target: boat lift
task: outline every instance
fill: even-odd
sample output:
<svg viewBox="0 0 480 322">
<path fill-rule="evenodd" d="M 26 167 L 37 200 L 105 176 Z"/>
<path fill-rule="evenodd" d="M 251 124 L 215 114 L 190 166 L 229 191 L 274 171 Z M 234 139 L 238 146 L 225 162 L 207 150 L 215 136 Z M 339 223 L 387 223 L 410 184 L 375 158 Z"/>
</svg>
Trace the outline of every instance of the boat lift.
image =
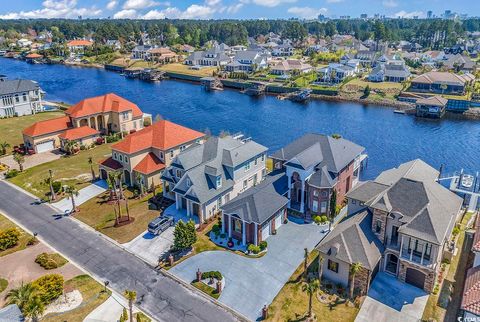
<svg viewBox="0 0 480 322">
<path fill-rule="evenodd" d="M 439 182 L 444 181 L 449 181 L 448 189 L 462 197 L 466 200 L 467 195 L 469 197 L 468 208 L 468 212 L 473 212 L 479 209 L 480 189 L 480 176 L 478 171 L 473 175 L 465 173 L 463 169 L 458 173 L 456 172 L 450 175 L 446 174 L 442 176 L 442 166 L 440 171 L 440 175 L 438 179 Z"/>
</svg>

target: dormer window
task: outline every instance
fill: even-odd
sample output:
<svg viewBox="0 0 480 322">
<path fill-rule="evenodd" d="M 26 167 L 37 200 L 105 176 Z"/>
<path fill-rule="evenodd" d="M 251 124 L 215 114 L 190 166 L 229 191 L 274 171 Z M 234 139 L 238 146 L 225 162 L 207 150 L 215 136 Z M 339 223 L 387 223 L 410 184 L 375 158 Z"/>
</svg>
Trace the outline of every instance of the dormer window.
<svg viewBox="0 0 480 322">
<path fill-rule="evenodd" d="M 188 188 L 189 187 L 191 186 L 191 181 L 188 177 L 186 180 L 186 184 Z"/>
<path fill-rule="evenodd" d="M 245 172 L 249 170 L 250 170 L 250 161 L 249 161 L 245 164 L 245 168 L 244 166 L 245 169 Z"/>
<path fill-rule="evenodd" d="M 222 180 L 221 176 L 217 176 L 216 179 L 216 187 L 217 189 L 221 187 L 222 185 Z"/>
<path fill-rule="evenodd" d="M 181 178 L 182 174 L 182 171 L 178 169 L 176 171 L 176 176 L 177 178 Z"/>
</svg>

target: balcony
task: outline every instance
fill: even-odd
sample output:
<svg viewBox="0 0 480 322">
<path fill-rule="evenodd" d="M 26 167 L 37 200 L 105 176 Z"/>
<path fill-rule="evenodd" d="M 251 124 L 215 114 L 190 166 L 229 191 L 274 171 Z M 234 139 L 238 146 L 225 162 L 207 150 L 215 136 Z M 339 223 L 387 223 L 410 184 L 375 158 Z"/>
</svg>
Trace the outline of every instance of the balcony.
<svg viewBox="0 0 480 322">
<path fill-rule="evenodd" d="M 423 253 L 403 247 L 401 251 L 401 258 L 409 261 L 416 264 L 430 268 L 434 268 L 435 267 L 435 263 L 432 259 L 431 253 L 430 255 L 426 255 L 424 254 L 422 259 L 422 254 Z"/>
<path fill-rule="evenodd" d="M 354 163 L 354 170 L 358 169 L 363 161 L 368 157 L 367 154 L 360 154 L 359 156 L 355 158 Z"/>
</svg>

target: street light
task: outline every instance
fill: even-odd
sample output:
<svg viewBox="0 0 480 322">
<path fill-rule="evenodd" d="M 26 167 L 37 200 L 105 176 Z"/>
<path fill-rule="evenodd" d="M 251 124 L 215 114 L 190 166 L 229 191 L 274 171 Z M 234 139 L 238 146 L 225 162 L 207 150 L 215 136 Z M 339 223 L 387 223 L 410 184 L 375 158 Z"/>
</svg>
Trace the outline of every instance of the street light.
<svg viewBox="0 0 480 322">
<path fill-rule="evenodd" d="M 109 281 L 107 280 L 105 281 L 104 282 L 104 290 L 105 294 L 107 291 L 107 286 L 109 285 Z"/>
</svg>

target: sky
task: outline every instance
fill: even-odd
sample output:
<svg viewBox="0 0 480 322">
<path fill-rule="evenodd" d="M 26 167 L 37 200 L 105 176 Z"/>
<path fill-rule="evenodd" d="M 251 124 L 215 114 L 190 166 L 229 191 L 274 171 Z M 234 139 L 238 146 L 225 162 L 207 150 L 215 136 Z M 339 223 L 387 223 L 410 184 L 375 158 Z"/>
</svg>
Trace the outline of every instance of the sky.
<svg viewBox="0 0 480 322">
<path fill-rule="evenodd" d="M 459 13 L 465 13 L 471 16 L 480 16 L 480 0 L 456 0 L 452 1 L 442 0 L 13 0 L 0 0 L 0 19 L 37 18 L 76 18 L 80 15 L 84 18 L 113 18 L 162 19 L 166 18 L 197 19 L 254 19 L 291 18 L 310 19 L 315 18 L 320 14 L 333 18 L 346 15 L 357 17 L 364 13 L 372 16 L 377 13 L 390 17 L 403 17 L 410 18 L 414 16 L 425 17 L 429 10 L 439 16 L 446 10 Z"/>
</svg>

